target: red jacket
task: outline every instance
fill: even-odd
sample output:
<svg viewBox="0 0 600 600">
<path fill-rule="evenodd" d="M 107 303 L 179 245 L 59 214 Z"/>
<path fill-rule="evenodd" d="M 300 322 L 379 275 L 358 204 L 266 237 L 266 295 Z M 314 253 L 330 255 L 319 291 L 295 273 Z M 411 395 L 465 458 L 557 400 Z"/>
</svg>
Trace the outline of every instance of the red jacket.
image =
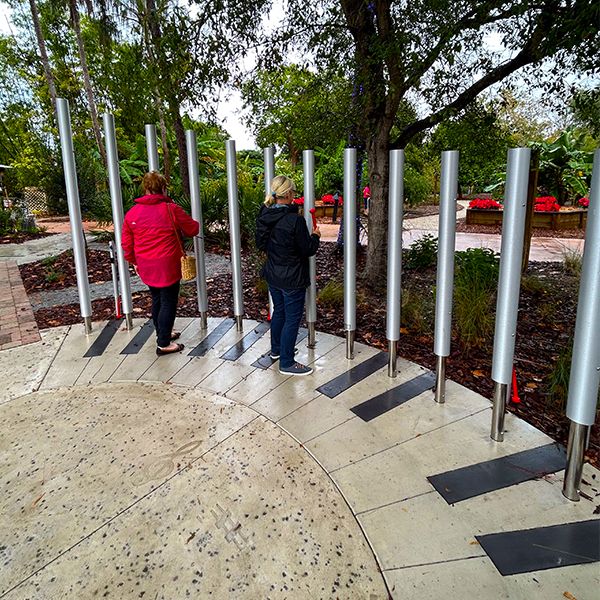
<svg viewBox="0 0 600 600">
<path fill-rule="evenodd" d="M 181 246 L 177 238 L 174 227 L 186 237 L 196 236 L 199 231 L 199 223 L 193 219 L 179 206 L 166 196 L 158 194 L 144 196 L 135 200 L 136 204 L 125 215 L 122 233 L 122 243 L 125 259 L 136 266 L 140 277 L 146 285 L 154 287 L 168 287 L 181 279 Z"/>
</svg>

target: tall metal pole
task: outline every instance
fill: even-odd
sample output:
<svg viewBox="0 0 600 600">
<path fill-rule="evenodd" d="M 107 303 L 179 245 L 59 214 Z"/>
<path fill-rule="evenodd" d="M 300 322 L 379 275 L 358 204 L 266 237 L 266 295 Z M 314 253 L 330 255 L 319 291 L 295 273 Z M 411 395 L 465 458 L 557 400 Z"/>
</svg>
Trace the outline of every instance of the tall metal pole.
<svg viewBox="0 0 600 600">
<path fill-rule="evenodd" d="M 199 310 L 201 319 L 201 329 L 207 329 L 208 309 L 208 302 L 206 278 L 206 266 L 202 212 L 200 188 L 200 182 L 198 166 L 197 144 L 195 131 L 190 130 L 185 130 L 186 140 L 191 203 L 192 218 L 200 223 L 200 227 L 198 235 L 194 237 L 194 248 L 196 260 L 196 279 L 198 310 Z"/>
<path fill-rule="evenodd" d="M 122 309 L 128 331 L 133 328 L 133 313 L 130 277 L 128 263 L 125 259 L 121 243 L 122 235 L 122 227 L 124 219 L 121 185 L 116 137 L 114 118 L 112 114 L 104 113 L 103 120 L 107 158 L 109 183 L 114 229 L 115 245 L 116 249 Z"/>
<path fill-rule="evenodd" d="M 145 127 L 146 144 L 148 161 L 148 171 L 160 171 L 157 143 L 156 126 L 153 124 L 146 124 Z"/>
<path fill-rule="evenodd" d="M 388 209 L 388 244 L 387 267 L 387 303 L 386 336 L 388 340 L 388 377 L 397 377 L 397 354 L 401 323 L 401 289 L 403 200 L 404 192 L 403 188 L 404 150 L 390 150 L 389 198 Z"/>
<path fill-rule="evenodd" d="M 263 151 L 264 161 L 264 177 L 265 197 L 269 195 L 271 192 L 270 186 L 272 181 L 275 176 L 275 158 L 274 147 L 266 147 Z M 270 292 L 268 292 L 269 310 L 269 319 L 273 313 L 273 301 Z"/>
<path fill-rule="evenodd" d="M 516 148 L 508 151 L 502 233 L 501 251 L 492 370 L 492 378 L 495 383 L 493 401 L 493 407 L 491 431 L 491 438 L 499 442 L 503 441 L 504 420 L 509 388 L 512 377 L 521 275 L 520 271 L 523 249 L 530 157 L 530 148 Z"/>
<path fill-rule="evenodd" d="M 354 344 L 356 332 L 356 249 L 357 245 L 356 216 L 356 170 L 357 152 L 355 148 L 346 148 L 344 152 L 344 326 L 346 333 L 346 358 L 351 360 L 354 356 Z"/>
<path fill-rule="evenodd" d="M 311 210 L 315 208 L 314 179 L 314 150 L 303 150 L 304 187 L 304 216 L 309 233 L 312 234 L 313 226 Z M 308 348 L 314 348 L 316 344 L 316 322 L 317 318 L 316 295 L 316 257 L 309 257 L 309 268 L 310 284 L 306 292 L 306 320 L 308 332 Z"/>
<path fill-rule="evenodd" d="M 242 279 L 241 266 L 241 238 L 238 195 L 237 170 L 236 153 L 235 141 L 231 139 L 226 141 L 227 184 L 228 194 L 229 224 L 231 251 L 233 291 L 234 316 L 238 332 L 243 330 L 243 316 L 244 312 Z"/>
<path fill-rule="evenodd" d="M 65 180 L 74 258 L 81 315 L 83 319 L 86 335 L 92 332 L 92 314 L 84 235 L 83 230 L 73 145 L 69 106 L 65 99 L 57 98 L 57 116 L 60 141 Z"/>
<path fill-rule="evenodd" d="M 442 152 L 441 165 L 440 200 L 438 255 L 436 290 L 435 334 L 434 351 L 436 358 L 436 383 L 434 399 L 438 403 L 445 403 L 445 378 L 446 358 L 450 354 L 452 319 L 452 308 L 454 269 L 455 237 L 456 223 L 456 201 L 458 185 L 458 173 L 459 151 L 446 151 Z"/>
<path fill-rule="evenodd" d="M 587 224 L 578 305 L 566 414 L 571 421 L 567 457 L 567 462 L 563 490 L 563 495 L 573 501 L 579 501 L 579 493 L 587 434 L 595 419 L 600 381 L 600 148 L 595 151 L 593 172 L 590 192 Z"/>
</svg>

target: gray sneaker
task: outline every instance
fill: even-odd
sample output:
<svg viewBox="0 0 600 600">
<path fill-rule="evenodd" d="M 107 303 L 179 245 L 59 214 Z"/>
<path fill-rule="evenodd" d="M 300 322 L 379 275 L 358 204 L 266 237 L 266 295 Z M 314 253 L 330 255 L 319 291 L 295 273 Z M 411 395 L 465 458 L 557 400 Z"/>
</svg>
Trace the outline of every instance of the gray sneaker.
<svg viewBox="0 0 600 600">
<path fill-rule="evenodd" d="M 285 368 L 279 366 L 279 374 L 302 376 L 311 374 L 314 370 L 312 368 L 296 362 L 292 366 Z"/>
</svg>

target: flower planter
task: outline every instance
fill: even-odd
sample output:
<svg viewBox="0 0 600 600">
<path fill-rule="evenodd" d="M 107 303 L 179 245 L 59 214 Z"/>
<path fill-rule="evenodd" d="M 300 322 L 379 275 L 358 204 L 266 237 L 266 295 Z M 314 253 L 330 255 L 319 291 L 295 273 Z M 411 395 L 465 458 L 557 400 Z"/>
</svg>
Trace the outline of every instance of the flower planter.
<svg viewBox="0 0 600 600">
<path fill-rule="evenodd" d="M 587 209 L 575 209 L 571 210 L 544 212 L 534 212 L 532 226 L 535 228 L 543 228 L 557 230 L 584 228 L 587 221 Z M 497 225 L 502 223 L 503 210 L 495 210 L 467 209 L 466 213 L 466 223 L 469 225 Z"/>
<path fill-rule="evenodd" d="M 318 201 L 315 204 L 315 216 L 318 218 L 322 218 L 327 217 L 332 218 L 334 210 L 334 205 L 328 204 L 324 204 Z M 343 214 L 343 206 L 338 206 L 337 217 L 340 218 Z M 299 213 L 303 215 L 303 205 L 299 205 Z"/>
</svg>

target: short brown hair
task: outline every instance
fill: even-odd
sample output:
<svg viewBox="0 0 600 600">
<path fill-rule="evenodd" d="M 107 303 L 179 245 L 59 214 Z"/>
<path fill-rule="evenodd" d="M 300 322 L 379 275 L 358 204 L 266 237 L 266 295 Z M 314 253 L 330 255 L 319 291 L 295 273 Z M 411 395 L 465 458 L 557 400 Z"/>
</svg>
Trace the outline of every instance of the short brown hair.
<svg viewBox="0 0 600 600">
<path fill-rule="evenodd" d="M 167 187 L 167 180 L 163 175 L 156 171 L 152 171 L 145 174 L 142 181 L 142 187 L 143 191 L 147 194 L 163 194 Z"/>
</svg>

